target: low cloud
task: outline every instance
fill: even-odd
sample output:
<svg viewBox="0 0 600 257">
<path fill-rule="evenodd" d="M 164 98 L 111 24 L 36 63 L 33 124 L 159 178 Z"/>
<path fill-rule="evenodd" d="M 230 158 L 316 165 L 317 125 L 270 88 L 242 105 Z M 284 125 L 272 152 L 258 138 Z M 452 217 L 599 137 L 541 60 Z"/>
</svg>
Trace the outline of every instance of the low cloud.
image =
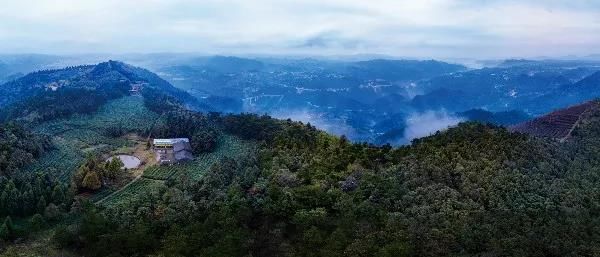
<svg viewBox="0 0 600 257">
<path fill-rule="evenodd" d="M 447 113 L 446 111 L 429 111 L 421 113 L 414 113 L 409 116 L 406 121 L 406 128 L 404 134 L 404 138 L 401 139 L 399 143 L 404 144 L 410 143 L 414 139 L 419 138 L 431 135 L 438 131 L 443 130 L 456 125 L 464 120 L 463 118 L 457 117 Z"/>
<path fill-rule="evenodd" d="M 299 121 L 305 123 L 309 123 L 317 128 L 339 136 L 344 135 L 351 139 L 355 138 L 357 134 L 356 130 L 352 127 L 346 124 L 343 120 L 339 119 L 330 119 L 319 114 L 308 110 L 287 110 L 283 111 L 278 111 L 271 114 L 274 117 L 280 119 L 290 119 L 294 121 Z"/>
<path fill-rule="evenodd" d="M 428 136 L 433 134 L 438 131 L 442 131 L 459 123 L 466 120 L 460 117 L 457 117 L 444 111 L 425 111 L 427 112 L 414 113 L 408 116 L 406 120 L 406 127 L 402 138 L 389 143 L 393 145 L 403 145 L 408 144 L 414 139 Z M 357 131 L 357 130 L 340 119 L 327 118 L 320 114 L 309 110 L 286 110 L 271 113 L 271 116 L 280 119 L 289 119 L 305 123 L 309 123 L 317 128 L 339 136 L 344 135 L 350 139 L 359 141 L 367 139 Z"/>
</svg>

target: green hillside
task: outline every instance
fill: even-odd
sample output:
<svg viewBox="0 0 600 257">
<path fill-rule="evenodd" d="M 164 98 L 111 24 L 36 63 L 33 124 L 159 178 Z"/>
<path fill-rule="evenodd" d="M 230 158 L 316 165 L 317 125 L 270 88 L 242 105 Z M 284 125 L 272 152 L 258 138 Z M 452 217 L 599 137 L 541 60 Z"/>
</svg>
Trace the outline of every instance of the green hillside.
<svg viewBox="0 0 600 257">
<path fill-rule="evenodd" d="M 135 201 L 140 197 L 147 194 L 156 193 L 159 189 L 163 188 L 167 179 L 174 180 L 184 177 L 196 181 L 200 180 L 212 165 L 218 164 L 222 158 L 239 158 L 254 152 L 253 143 L 240 140 L 233 136 L 223 135 L 219 141 L 216 149 L 212 152 L 199 154 L 192 162 L 180 165 L 170 166 L 154 166 L 148 167 L 140 178 L 129 185 L 122 190 L 113 194 L 102 200 L 101 204 L 107 206 L 120 206 L 124 209 L 131 201 Z"/>
<path fill-rule="evenodd" d="M 0 226 L 0 241 L 16 249 L 28 249 L 28 245 L 51 245 L 63 253 L 84 256 L 433 256 L 595 256 L 600 254 L 600 186 L 600 112 L 594 109 L 579 119 L 568 138 L 562 141 L 512 132 L 503 127 L 468 122 L 397 148 L 349 142 L 345 137 L 332 136 L 307 124 L 252 114 L 234 114 L 200 113 L 186 109 L 184 101 L 160 87 L 151 86 L 141 91 L 141 96 L 121 96 L 109 99 L 88 112 L 69 112 L 43 120 L 15 118 L 0 127 L 0 169 L 0 214 L 8 216 Z M 171 166 L 156 166 L 146 140 L 155 137 L 189 137 L 196 159 L 188 163 Z M 138 154 L 144 158 L 140 168 L 125 170 L 104 162 L 104 158 L 119 153 Z M 15 106 L 29 106 L 36 98 L 26 98 Z M 112 81 L 110 76 L 99 76 L 97 81 Z M 53 106 L 59 105 L 60 98 L 49 98 Z M 70 95 L 83 101 L 88 96 Z M 50 106 L 44 113 L 54 113 Z"/>
<path fill-rule="evenodd" d="M 131 146 L 132 142 L 120 137 L 109 136 L 107 131 L 116 129 L 129 132 L 139 132 L 146 135 L 151 131 L 154 126 L 159 126 L 164 122 L 159 115 L 150 111 L 144 106 L 142 97 L 130 96 L 110 101 L 95 113 L 89 114 L 77 114 L 66 118 L 45 122 L 35 127 L 34 131 L 51 136 L 53 142 L 56 148 L 38 160 L 27 169 L 34 171 L 45 169 L 67 182 L 76 169 L 85 159 L 86 154 L 94 154 L 107 153 L 123 146 Z"/>
<path fill-rule="evenodd" d="M 218 162 L 220 159 L 225 157 L 234 158 L 240 157 L 247 154 L 251 154 L 254 151 L 252 143 L 247 141 L 241 140 L 236 137 L 228 135 L 222 135 L 219 140 L 217 147 L 213 152 L 203 153 L 195 157 L 195 160 L 190 163 L 174 166 L 154 166 L 145 170 L 142 177 L 151 179 L 162 180 L 180 176 L 188 176 L 194 180 L 199 180 L 210 167 L 212 165 Z"/>
</svg>

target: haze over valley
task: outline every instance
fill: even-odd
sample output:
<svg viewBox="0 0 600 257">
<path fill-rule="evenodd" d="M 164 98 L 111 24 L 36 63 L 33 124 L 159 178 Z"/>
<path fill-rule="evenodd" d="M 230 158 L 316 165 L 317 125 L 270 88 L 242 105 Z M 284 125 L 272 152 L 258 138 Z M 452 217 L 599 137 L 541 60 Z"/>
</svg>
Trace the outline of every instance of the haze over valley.
<svg viewBox="0 0 600 257">
<path fill-rule="evenodd" d="M 501 125 L 512 125 L 556 109 L 565 107 L 600 96 L 600 91 L 593 88 L 599 77 L 600 61 L 590 60 L 524 60 L 501 60 L 478 68 L 468 67 L 459 63 L 429 60 L 380 59 L 351 60 L 347 58 L 321 58 L 204 56 L 179 54 L 148 54 L 115 56 L 87 55 L 56 56 L 50 55 L 12 55 L 3 58 L 2 80 L 9 81 L 31 71 L 98 62 L 105 58 L 118 58 L 151 70 L 174 86 L 187 92 L 205 105 L 205 111 L 229 113 L 247 113 L 267 114 L 277 118 L 302 121 L 339 136 L 344 135 L 356 142 L 399 145 L 457 124 L 461 121 L 474 120 Z"/>
</svg>

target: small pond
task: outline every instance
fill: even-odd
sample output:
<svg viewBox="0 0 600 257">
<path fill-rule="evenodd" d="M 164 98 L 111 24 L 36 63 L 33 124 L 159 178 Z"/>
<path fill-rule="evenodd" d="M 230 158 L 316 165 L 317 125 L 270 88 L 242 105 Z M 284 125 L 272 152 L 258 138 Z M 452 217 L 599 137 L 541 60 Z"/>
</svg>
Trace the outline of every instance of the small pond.
<svg viewBox="0 0 600 257">
<path fill-rule="evenodd" d="M 128 169 L 134 169 L 140 166 L 141 162 L 141 160 L 140 159 L 136 157 L 131 155 L 126 155 L 122 154 L 120 155 L 114 156 L 107 159 L 107 161 L 110 161 L 115 157 L 119 158 L 124 164 L 124 167 Z"/>
</svg>

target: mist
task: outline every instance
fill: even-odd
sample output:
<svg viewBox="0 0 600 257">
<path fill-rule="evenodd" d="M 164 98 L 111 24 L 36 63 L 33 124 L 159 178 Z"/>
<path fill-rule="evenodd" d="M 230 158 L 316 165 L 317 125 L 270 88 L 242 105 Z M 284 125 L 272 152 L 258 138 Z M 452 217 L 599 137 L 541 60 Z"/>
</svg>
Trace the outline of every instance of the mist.
<svg viewBox="0 0 600 257">
<path fill-rule="evenodd" d="M 294 121 L 299 121 L 305 123 L 309 123 L 317 128 L 328 132 L 338 136 L 344 135 L 350 138 L 354 138 L 358 134 L 356 130 L 352 127 L 346 124 L 343 120 L 339 119 L 331 119 L 324 117 L 318 113 L 312 112 L 308 110 L 282 110 L 275 112 L 271 113 L 271 117 L 272 116 L 279 119 L 290 119 Z"/>
<path fill-rule="evenodd" d="M 428 111 L 421 113 L 412 113 L 406 120 L 406 128 L 404 132 L 404 137 L 397 142 L 399 144 L 409 144 L 414 139 L 428 136 L 433 134 L 438 131 L 444 130 L 450 127 L 454 126 L 463 121 L 465 121 L 463 118 L 452 115 L 443 110 L 441 111 Z"/>
</svg>

